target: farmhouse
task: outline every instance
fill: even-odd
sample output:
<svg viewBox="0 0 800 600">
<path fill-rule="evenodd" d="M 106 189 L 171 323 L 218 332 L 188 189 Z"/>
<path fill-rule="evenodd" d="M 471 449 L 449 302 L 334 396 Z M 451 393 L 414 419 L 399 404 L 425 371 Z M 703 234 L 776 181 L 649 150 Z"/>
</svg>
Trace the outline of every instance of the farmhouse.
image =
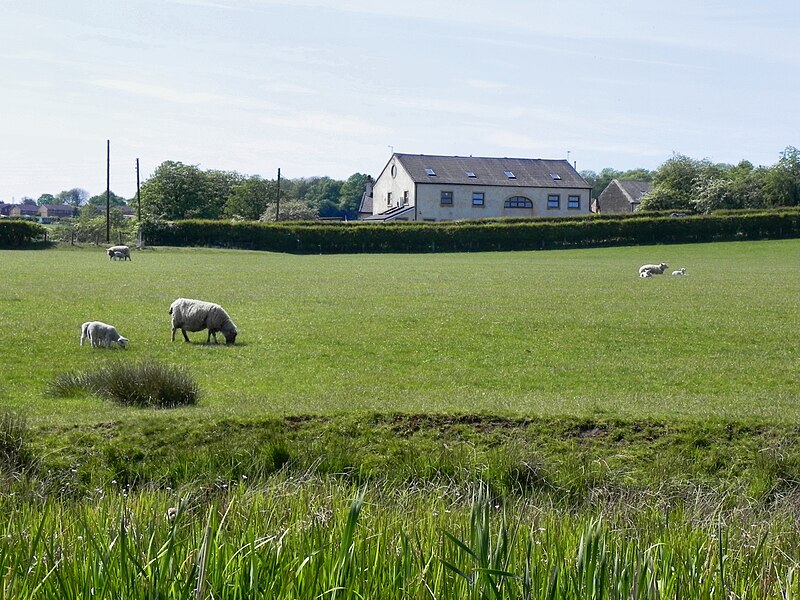
<svg viewBox="0 0 800 600">
<path fill-rule="evenodd" d="M 360 212 L 365 221 L 442 221 L 504 217 L 562 216 L 584 214 L 589 212 L 591 187 L 566 160 L 559 160 L 418 155 L 394 153 L 372 186 L 372 194 L 365 193 Z"/>
<path fill-rule="evenodd" d="M 74 206 L 59 204 L 48 205 L 46 204 L 39 207 L 39 215 L 46 219 L 72 217 L 74 212 Z"/>
<path fill-rule="evenodd" d="M 622 180 L 614 179 L 608 185 L 600 194 L 593 207 L 593 212 L 606 213 L 627 213 L 634 212 L 641 201 L 642 196 L 651 190 L 651 183 L 646 181 L 630 180 Z"/>
</svg>

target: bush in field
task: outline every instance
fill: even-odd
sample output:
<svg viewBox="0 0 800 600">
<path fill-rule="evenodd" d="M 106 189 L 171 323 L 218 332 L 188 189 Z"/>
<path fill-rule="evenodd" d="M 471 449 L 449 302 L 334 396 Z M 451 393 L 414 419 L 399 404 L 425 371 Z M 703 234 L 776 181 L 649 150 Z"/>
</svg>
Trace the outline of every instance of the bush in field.
<svg viewBox="0 0 800 600">
<path fill-rule="evenodd" d="M 14 413 L 4 411 L 0 416 L 0 475 L 15 474 L 32 467 L 34 456 L 31 446 L 31 435 L 30 430 L 24 418 Z"/>
<path fill-rule="evenodd" d="M 102 368 L 96 371 L 76 373 L 68 372 L 59 376 L 51 383 L 50 390 L 55 396 L 68 397 L 87 391 L 120 404 L 132 406 L 168 408 L 196 404 L 200 394 L 197 384 L 185 370 L 172 366 L 167 366 L 151 361 L 142 361 L 132 364 L 120 363 Z"/>
</svg>

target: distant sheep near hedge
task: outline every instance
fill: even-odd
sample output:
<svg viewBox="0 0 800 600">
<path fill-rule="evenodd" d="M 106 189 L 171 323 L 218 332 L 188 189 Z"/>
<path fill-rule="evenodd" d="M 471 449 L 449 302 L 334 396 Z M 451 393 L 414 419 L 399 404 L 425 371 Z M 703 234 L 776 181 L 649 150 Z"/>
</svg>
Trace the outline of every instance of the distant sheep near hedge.
<svg viewBox="0 0 800 600">
<path fill-rule="evenodd" d="M 110 259 L 113 260 L 120 257 L 115 256 L 120 253 L 123 259 L 131 260 L 130 252 L 130 248 L 125 245 L 116 245 L 118 246 L 113 246 L 107 249 L 107 253 Z"/>
<path fill-rule="evenodd" d="M 642 265 L 639 269 L 639 273 L 641 277 L 643 272 L 649 272 L 653 275 L 658 275 L 662 274 L 667 270 L 668 266 L 667 264 L 663 262 L 657 265 L 655 264 L 648 264 Z"/>
<path fill-rule="evenodd" d="M 82 324 L 81 329 L 80 345 L 83 346 L 84 342 L 87 338 L 93 347 L 112 347 L 116 342 L 121 348 L 125 349 L 129 340 L 119 334 L 114 326 L 98 321 L 91 321 Z"/>
<path fill-rule="evenodd" d="M 227 313 L 220 305 L 200 300 L 182 298 L 178 298 L 170 305 L 169 312 L 172 317 L 172 339 L 174 343 L 176 330 L 180 328 L 186 342 L 190 341 L 187 335 L 187 331 L 194 332 L 208 329 L 208 337 L 206 343 L 210 343 L 213 335 L 215 345 L 217 342 L 216 332 L 221 332 L 224 336 L 228 345 L 234 344 L 238 333 L 237 329 Z"/>
</svg>

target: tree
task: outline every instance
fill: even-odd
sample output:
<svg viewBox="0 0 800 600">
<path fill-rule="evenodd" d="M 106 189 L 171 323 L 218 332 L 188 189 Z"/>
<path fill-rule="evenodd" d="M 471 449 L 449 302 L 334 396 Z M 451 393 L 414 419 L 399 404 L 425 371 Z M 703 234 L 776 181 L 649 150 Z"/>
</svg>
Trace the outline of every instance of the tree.
<svg viewBox="0 0 800 600">
<path fill-rule="evenodd" d="M 305 196 L 305 203 L 316 210 L 321 217 L 330 217 L 343 216 L 339 206 L 339 199 L 343 182 L 326 177 L 317 178 L 310 187 Z"/>
<path fill-rule="evenodd" d="M 21 204 L 26 205 L 31 205 L 35 206 L 37 204 L 36 201 L 29 197 L 26 196 L 21 198 Z"/>
<path fill-rule="evenodd" d="M 72 205 L 73 206 L 78 207 L 85 203 L 90 196 L 86 190 L 79 188 L 73 188 L 71 189 L 60 192 L 55 198 L 58 204 Z"/>
<path fill-rule="evenodd" d="M 247 220 L 257 220 L 267 211 L 267 207 L 272 205 L 276 196 L 277 183 L 265 180 L 258 176 L 254 176 L 244 180 L 233 187 L 224 207 L 223 214 L 228 218 L 239 218 Z"/>
<path fill-rule="evenodd" d="M 714 210 L 725 209 L 739 209 L 744 208 L 742 198 L 736 194 L 733 184 L 731 180 L 723 177 L 712 177 L 710 178 L 700 178 L 696 180 L 693 192 L 693 206 L 696 211 L 703 214 L 708 214 Z"/>
<path fill-rule="evenodd" d="M 58 204 L 56 198 L 51 194 L 46 193 L 41 195 L 37 201 L 38 206 Z"/>
<path fill-rule="evenodd" d="M 344 217 L 351 220 L 357 218 L 362 199 L 367 183 L 372 178 L 368 175 L 359 173 L 355 173 L 348 178 L 342 185 L 340 189 L 339 204 L 340 209 Z"/>
<path fill-rule="evenodd" d="M 800 206 L 800 150 L 789 145 L 781 154 L 781 157 L 777 164 L 772 167 L 766 175 L 765 187 L 766 201 L 768 205 L 777 206 Z"/>
<path fill-rule="evenodd" d="M 153 175 L 142 184 L 141 189 L 142 206 L 144 211 L 151 216 L 159 218 L 172 219 L 204 218 L 208 215 L 205 179 L 202 171 L 196 166 L 184 164 L 180 162 L 164 161 L 155 171 Z"/>
<path fill-rule="evenodd" d="M 92 197 L 85 204 L 100 207 L 104 209 L 106 205 L 106 192 Z M 111 191 L 109 195 L 109 203 L 111 207 L 120 207 L 128 205 L 125 199 L 115 194 Z"/>
<path fill-rule="evenodd" d="M 281 221 L 313 220 L 318 218 L 318 212 L 313 208 L 302 202 L 294 200 L 283 201 L 282 198 L 280 205 L 280 212 L 278 220 Z M 261 216 L 259 220 L 266 222 L 272 222 L 276 221 L 276 211 L 270 206 Z"/>
</svg>

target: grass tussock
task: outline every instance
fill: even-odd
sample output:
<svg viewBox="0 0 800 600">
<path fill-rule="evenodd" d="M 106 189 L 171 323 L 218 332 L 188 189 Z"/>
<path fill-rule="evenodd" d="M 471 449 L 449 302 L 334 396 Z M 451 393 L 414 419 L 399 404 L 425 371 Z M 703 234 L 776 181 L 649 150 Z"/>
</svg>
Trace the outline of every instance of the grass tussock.
<svg viewBox="0 0 800 600">
<path fill-rule="evenodd" d="M 92 371 L 62 373 L 50 385 L 50 393 L 58 397 L 69 397 L 88 392 L 126 406 L 170 408 L 197 404 L 200 394 L 198 385 L 186 370 L 176 366 L 169 366 L 153 361 L 144 360 L 132 364 L 118 363 Z"/>
<path fill-rule="evenodd" d="M 12 412 L 2 412 L 0 416 L 0 476 L 7 475 L 15 475 L 30 468 L 34 461 L 34 453 L 31 446 L 31 432 L 24 417 Z"/>
</svg>

